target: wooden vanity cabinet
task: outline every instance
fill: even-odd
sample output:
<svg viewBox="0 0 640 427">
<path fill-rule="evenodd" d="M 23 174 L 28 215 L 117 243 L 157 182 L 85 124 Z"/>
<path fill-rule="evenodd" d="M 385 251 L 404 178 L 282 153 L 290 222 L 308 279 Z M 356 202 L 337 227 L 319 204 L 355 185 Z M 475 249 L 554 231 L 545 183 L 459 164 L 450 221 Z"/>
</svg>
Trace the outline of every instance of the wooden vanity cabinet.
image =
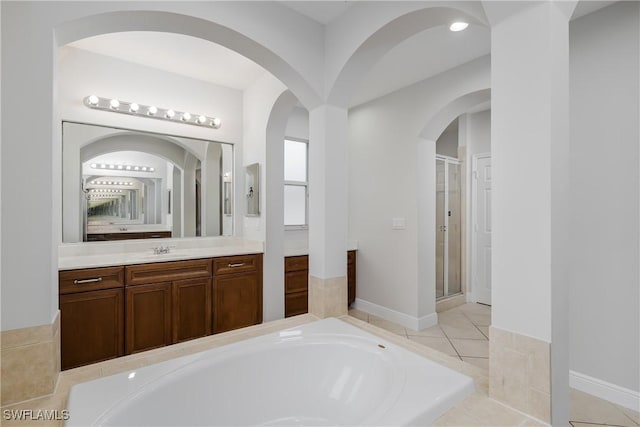
<svg viewBox="0 0 640 427">
<path fill-rule="evenodd" d="M 308 313 L 308 255 L 302 256 L 297 256 L 285 257 L 285 317 Z"/>
<path fill-rule="evenodd" d="M 354 303 L 356 296 L 356 251 L 348 251 L 347 256 L 348 263 L 347 261 L 348 276 L 347 274 L 348 282 L 348 304 L 349 306 Z"/>
<path fill-rule="evenodd" d="M 126 337 L 125 354 L 131 354 L 211 334 L 211 289 L 212 259 L 199 259 L 201 260 L 177 261 L 125 266 L 126 284 L 126 295 L 125 300 L 126 312 L 125 321 L 126 325 L 125 332 Z"/>
<path fill-rule="evenodd" d="M 308 312 L 308 278 L 309 274 L 308 267 L 308 255 L 285 257 L 285 317 L 290 317 Z M 348 283 L 348 305 L 350 305 L 355 301 L 356 289 L 356 251 L 348 251 L 347 256 L 347 265 L 348 271 L 347 275 Z"/>
<path fill-rule="evenodd" d="M 248 255 L 214 258 L 213 305 L 213 333 L 219 333 L 261 323 L 263 298 L 262 291 L 262 254 Z"/>
<path fill-rule="evenodd" d="M 63 271 L 59 272 L 59 298 L 61 341 L 61 369 L 68 369 L 118 357 L 124 355 L 124 267 L 107 267 L 101 268 Z"/>
</svg>

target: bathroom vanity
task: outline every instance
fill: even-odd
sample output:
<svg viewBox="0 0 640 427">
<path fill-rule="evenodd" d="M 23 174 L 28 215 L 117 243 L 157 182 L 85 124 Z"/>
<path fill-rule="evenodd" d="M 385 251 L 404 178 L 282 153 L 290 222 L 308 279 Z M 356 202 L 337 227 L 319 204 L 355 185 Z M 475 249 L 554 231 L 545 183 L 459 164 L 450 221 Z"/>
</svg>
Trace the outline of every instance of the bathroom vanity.
<svg viewBox="0 0 640 427">
<path fill-rule="evenodd" d="M 132 251 L 143 243 L 124 242 L 120 252 L 61 257 L 59 276 L 59 306 L 61 314 L 61 369 L 67 369 L 139 352 L 209 335 L 261 323 L 262 319 L 262 246 L 260 242 L 254 245 L 242 243 L 227 247 L 220 241 L 212 247 L 206 247 L 201 240 L 199 247 L 158 254 L 141 253 Z M 100 247 L 94 244 L 86 250 L 99 251 Z M 107 263 L 118 260 L 122 262 L 103 266 Z M 203 256 L 207 254 L 225 256 Z"/>
</svg>

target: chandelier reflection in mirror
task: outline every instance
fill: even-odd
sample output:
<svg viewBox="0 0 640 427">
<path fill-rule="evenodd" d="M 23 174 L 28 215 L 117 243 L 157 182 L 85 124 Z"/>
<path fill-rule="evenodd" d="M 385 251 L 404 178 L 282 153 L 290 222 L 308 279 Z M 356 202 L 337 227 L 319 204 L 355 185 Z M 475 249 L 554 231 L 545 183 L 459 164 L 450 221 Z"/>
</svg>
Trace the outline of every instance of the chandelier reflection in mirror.
<svg viewBox="0 0 640 427">
<path fill-rule="evenodd" d="M 139 104 L 134 102 L 121 101 L 117 99 L 102 98 L 95 95 L 91 95 L 84 98 L 83 103 L 89 108 L 100 110 L 156 119 L 193 125 L 203 127 L 218 129 L 221 127 L 221 119 L 202 115 L 191 114 L 188 112 L 183 112 L 170 109 L 161 108 Z"/>
</svg>

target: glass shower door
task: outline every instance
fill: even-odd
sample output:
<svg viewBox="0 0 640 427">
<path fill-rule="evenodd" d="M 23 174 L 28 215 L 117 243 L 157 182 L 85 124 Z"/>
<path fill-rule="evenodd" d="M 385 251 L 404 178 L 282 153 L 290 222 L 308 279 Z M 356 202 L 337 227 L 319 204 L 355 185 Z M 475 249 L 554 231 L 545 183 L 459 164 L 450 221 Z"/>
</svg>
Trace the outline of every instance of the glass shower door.
<svg viewBox="0 0 640 427">
<path fill-rule="evenodd" d="M 446 178 L 445 171 L 446 166 L 444 160 L 437 159 L 436 162 L 436 249 L 436 298 L 440 298 L 444 296 L 445 290 L 444 281 L 445 283 L 445 235 L 444 231 L 445 227 L 445 200 L 446 196 L 445 187 Z"/>
<path fill-rule="evenodd" d="M 462 293 L 461 270 L 461 224 L 462 219 L 461 215 L 462 209 L 460 164 L 456 159 L 439 156 L 436 160 L 436 298 L 439 299 L 457 294 Z"/>
</svg>

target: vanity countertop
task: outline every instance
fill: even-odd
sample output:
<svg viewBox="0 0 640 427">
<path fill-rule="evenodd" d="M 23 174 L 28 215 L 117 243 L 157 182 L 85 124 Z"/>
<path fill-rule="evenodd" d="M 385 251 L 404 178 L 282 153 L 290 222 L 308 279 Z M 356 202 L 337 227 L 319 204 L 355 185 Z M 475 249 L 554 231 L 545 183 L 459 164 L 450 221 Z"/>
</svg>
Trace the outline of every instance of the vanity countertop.
<svg viewBox="0 0 640 427">
<path fill-rule="evenodd" d="M 247 254 L 264 253 L 264 247 L 263 242 L 228 237 L 194 238 L 139 240 L 135 240 L 112 242 L 94 242 L 63 244 L 59 245 L 58 270 L 67 270 L 148 263 L 228 256 Z M 169 247 L 169 253 L 156 255 L 153 250 L 159 247 Z"/>
<path fill-rule="evenodd" d="M 305 241 L 299 240 L 301 241 L 285 241 L 284 250 L 284 257 L 297 256 L 303 256 L 309 254 L 308 243 Z M 347 250 L 352 251 L 357 250 L 357 241 L 351 240 L 347 242 Z"/>
</svg>

